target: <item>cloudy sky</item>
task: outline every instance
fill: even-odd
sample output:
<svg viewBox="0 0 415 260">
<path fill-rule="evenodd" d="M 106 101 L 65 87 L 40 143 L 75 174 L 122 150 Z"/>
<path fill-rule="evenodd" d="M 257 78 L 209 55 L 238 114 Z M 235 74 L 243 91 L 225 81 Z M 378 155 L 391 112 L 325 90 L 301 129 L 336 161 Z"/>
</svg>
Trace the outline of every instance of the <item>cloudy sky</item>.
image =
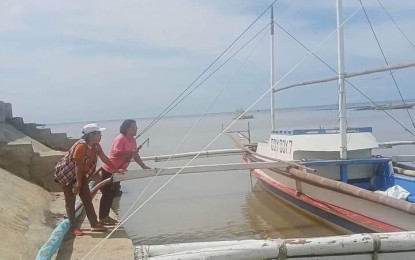
<svg viewBox="0 0 415 260">
<path fill-rule="evenodd" d="M 101 0 L 80 1 L 46 0 L 42 1 L 22 0 L 2 0 L 0 4 L 0 78 L 1 100 L 13 103 L 13 115 L 22 117 L 28 122 L 52 123 L 97 120 L 149 117 L 156 116 L 200 75 L 273 1 L 265 0 L 132 0 L 111 1 Z M 218 98 L 210 112 L 232 111 L 248 107 L 269 89 L 269 38 L 265 35 L 270 18 L 266 13 L 194 86 L 217 68 L 250 39 L 259 32 L 257 37 L 172 111 L 171 115 L 202 113 L 214 98 Z M 335 28 L 336 24 L 335 0 L 278 0 L 274 7 L 277 23 L 335 69 L 337 69 Z M 390 0 L 362 0 L 389 64 L 415 60 L 415 34 L 415 1 Z M 352 71 L 360 70 L 366 67 L 377 67 L 385 64 L 358 0 L 348 0 L 343 2 L 345 19 L 351 18 L 345 26 L 346 69 Z M 304 59 L 308 52 L 278 27 L 276 31 L 276 76 L 280 86 L 301 81 L 333 76 L 333 72 L 311 55 Z M 336 82 L 324 85 L 280 92 L 276 99 L 278 107 L 291 107 L 308 105 L 331 104 L 336 102 Z M 387 73 L 364 76 L 351 80 L 355 86 L 375 100 L 400 99 L 397 90 Z M 405 99 L 415 98 L 415 88 L 411 77 L 415 69 L 393 72 Z M 363 102 L 368 100 L 349 87 L 347 94 L 349 102 Z M 267 108 L 269 102 L 267 97 L 256 104 L 254 109 Z M 380 1 L 399 27 L 399 29 L 390 19 L 380 6 Z M 399 30 L 403 31 L 410 42 L 408 42 Z"/>
</svg>

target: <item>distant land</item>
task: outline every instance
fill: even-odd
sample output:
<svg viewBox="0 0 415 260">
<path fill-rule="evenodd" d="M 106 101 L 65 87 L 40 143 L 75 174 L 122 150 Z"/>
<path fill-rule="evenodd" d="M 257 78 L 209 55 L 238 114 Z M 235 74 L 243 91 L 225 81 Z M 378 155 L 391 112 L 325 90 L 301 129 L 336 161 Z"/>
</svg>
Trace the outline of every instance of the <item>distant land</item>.
<svg viewBox="0 0 415 260">
<path fill-rule="evenodd" d="M 371 102 L 349 103 L 346 106 L 347 109 L 355 109 L 368 108 L 370 107 L 375 108 L 376 106 L 380 108 L 384 108 L 390 106 L 396 106 L 401 105 L 403 104 L 402 100 L 390 100 L 386 101 L 375 101 L 374 100 L 375 104 Z M 337 110 L 338 108 L 338 104 L 332 104 L 330 105 L 319 105 L 313 106 L 293 107 L 289 107 L 276 109 L 277 111 L 280 110 L 284 111 L 285 110 Z M 405 104 L 411 104 L 415 103 L 415 99 L 407 99 L 406 101 L 405 99 Z M 263 110 L 267 110 L 269 109 L 265 109 Z"/>
<path fill-rule="evenodd" d="M 338 104 L 330 104 L 328 105 L 316 105 L 312 106 L 290 107 L 276 108 L 275 110 L 280 112 L 297 111 L 306 110 L 310 111 L 317 110 L 338 110 Z M 359 103 L 350 103 L 346 105 L 347 109 L 362 110 L 367 110 L 372 109 L 368 107 L 375 107 L 374 103 L 368 102 L 361 102 Z M 403 104 L 402 100 L 389 100 L 387 101 L 374 101 L 379 108 L 391 105 L 399 105 Z M 202 114 L 198 113 L 199 114 L 181 114 L 177 115 L 173 114 L 169 114 L 164 117 L 169 118 L 176 117 L 174 118 L 185 117 L 199 116 Z M 212 112 L 206 114 L 212 115 L 231 114 L 235 114 L 239 109 L 232 111 Z M 269 108 L 265 108 L 263 109 L 254 109 L 248 111 L 250 112 L 262 112 L 269 111 Z M 410 104 L 415 103 L 415 99 L 408 99 L 404 101 L 406 104 Z M 152 116 L 154 117 L 148 116 L 150 117 L 146 117 L 134 118 L 137 119 L 146 119 L 157 118 L 157 116 Z M 122 119 L 110 119 L 106 120 L 100 120 L 100 122 L 119 120 L 124 120 Z M 59 123 L 49 123 L 46 125 L 64 124 L 64 121 Z M 77 122 L 69 122 L 72 123 L 79 123 Z M 89 120 L 84 122 L 90 122 Z"/>
</svg>

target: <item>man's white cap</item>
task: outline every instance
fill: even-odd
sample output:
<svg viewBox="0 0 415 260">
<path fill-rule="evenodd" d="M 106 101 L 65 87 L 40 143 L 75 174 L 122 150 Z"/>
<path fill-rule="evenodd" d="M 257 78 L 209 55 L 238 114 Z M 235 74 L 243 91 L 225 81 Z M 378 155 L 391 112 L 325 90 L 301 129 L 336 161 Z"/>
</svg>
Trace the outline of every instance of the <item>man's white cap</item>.
<svg viewBox="0 0 415 260">
<path fill-rule="evenodd" d="M 96 123 L 90 123 L 92 124 L 88 124 L 83 127 L 82 132 L 84 134 L 88 134 L 94 132 L 101 132 L 105 130 L 106 130 L 106 128 L 102 128 L 98 127 Z"/>
</svg>

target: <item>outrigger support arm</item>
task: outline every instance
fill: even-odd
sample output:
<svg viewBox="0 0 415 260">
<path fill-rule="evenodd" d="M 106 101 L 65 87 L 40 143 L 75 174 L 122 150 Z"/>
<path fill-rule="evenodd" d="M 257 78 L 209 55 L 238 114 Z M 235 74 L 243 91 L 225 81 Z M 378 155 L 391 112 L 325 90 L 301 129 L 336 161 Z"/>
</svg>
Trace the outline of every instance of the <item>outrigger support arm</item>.
<svg viewBox="0 0 415 260">
<path fill-rule="evenodd" d="M 415 145 L 415 141 L 392 141 L 388 142 L 384 142 L 378 143 L 379 147 L 379 148 L 383 149 L 384 148 L 392 148 L 393 146 L 404 145 Z"/>
<path fill-rule="evenodd" d="M 134 170 L 128 171 L 124 174 L 115 173 L 113 178 L 114 182 L 142 178 L 158 176 L 167 175 L 173 175 L 177 173 L 184 174 L 206 172 L 226 171 L 243 170 L 262 169 L 275 168 L 279 168 L 286 169 L 289 165 L 288 163 L 280 162 L 256 162 L 254 163 L 233 163 L 225 164 L 203 165 L 194 166 L 176 167 L 157 168 L 151 169 Z"/>
<path fill-rule="evenodd" d="M 153 160 L 157 162 L 161 161 L 179 159 L 177 160 L 183 159 L 192 158 L 196 156 L 196 154 L 198 158 L 203 157 L 225 156 L 230 155 L 236 155 L 241 154 L 245 151 L 241 149 L 221 149 L 219 150 L 211 150 L 194 152 L 180 153 L 163 155 L 151 156 L 142 157 L 140 158 L 144 161 Z"/>
<path fill-rule="evenodd" d="M 387 66 L 377 67 L 365 70 L 353 72 L 345 73 L 345 78 L 350 78 L 369 74 L 387 71 L 402 69 L 411 67 L 415 67 L 415 61 L 409 61 L 411 62 L 396 64 L 392 64 Z M 273 92 L 277 92 L 297 87 L 301 87 L 303 86 L 310 85 L 327 82 L 338 80 L 338 76 L 333 76 L 331 77 L 325 78 L 323 79 L 306 81 L 289 85 L 278 88 L 274 88 Z"/>
</svg>

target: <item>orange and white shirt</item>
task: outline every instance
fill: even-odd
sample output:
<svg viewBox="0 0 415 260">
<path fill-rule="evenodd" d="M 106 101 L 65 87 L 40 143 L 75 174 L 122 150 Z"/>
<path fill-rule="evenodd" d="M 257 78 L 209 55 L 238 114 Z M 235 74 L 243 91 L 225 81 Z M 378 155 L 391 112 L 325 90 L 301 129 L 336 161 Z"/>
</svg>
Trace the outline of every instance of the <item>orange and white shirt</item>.
<svg viewBox="0 0 415 260">
<path fill-rule="evenodd" d="M 88 174 L 92 171 L 93 172 L 94 172 L 96 167 L 98 156 L 98 149 L 100 148 L 100 144 L 98 143 L 93 146 L 95 147 L 91 147 L 85 143 L 86 144 L 78 144 L 75 148 L 71 159 L 78 162 L 82 165 L 83 171 L 84 172 Z"/>
</svg>

